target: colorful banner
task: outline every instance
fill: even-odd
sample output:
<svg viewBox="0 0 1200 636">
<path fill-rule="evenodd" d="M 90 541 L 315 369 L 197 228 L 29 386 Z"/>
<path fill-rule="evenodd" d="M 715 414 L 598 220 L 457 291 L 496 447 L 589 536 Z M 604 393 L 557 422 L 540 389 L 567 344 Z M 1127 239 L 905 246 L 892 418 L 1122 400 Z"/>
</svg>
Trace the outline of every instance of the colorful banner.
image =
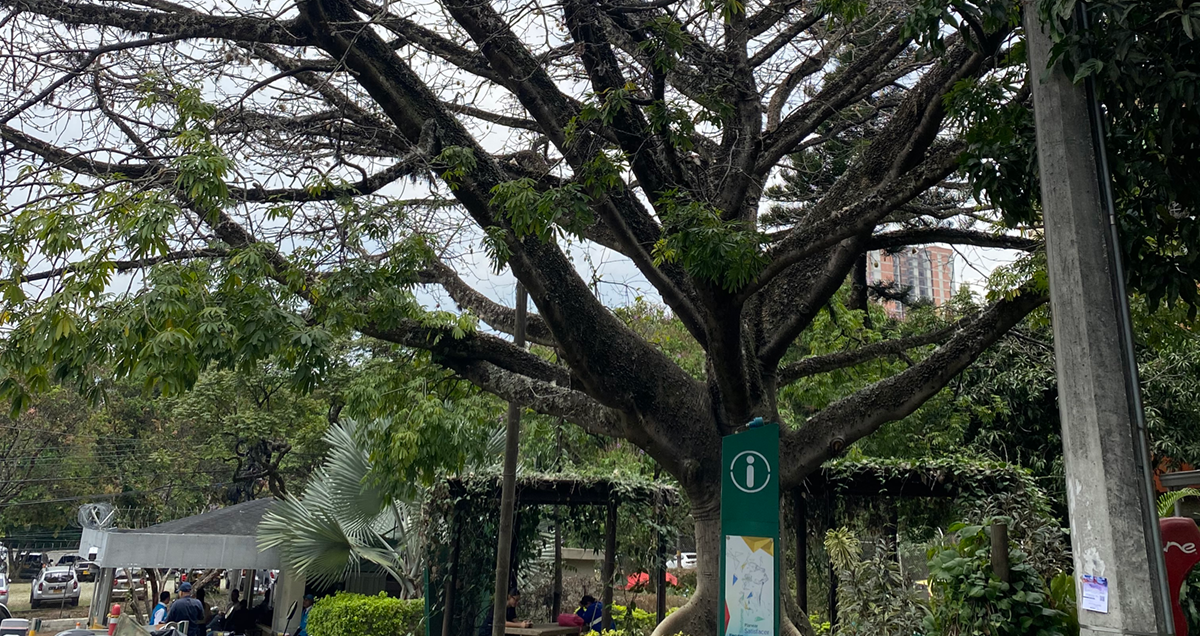
<svg viewBox="0 0 1200 636">
<path fill-rule="evenodd" d="M 771 636 L 774 632 L 776 607 L 774 596 L 775 584 L 775 540 L 770 538 L 727 535 L 725 546 L 725 568 L 724 597 L 726 601 L 726 624 L 725 635 L 730 636 Z"/>
</svg>

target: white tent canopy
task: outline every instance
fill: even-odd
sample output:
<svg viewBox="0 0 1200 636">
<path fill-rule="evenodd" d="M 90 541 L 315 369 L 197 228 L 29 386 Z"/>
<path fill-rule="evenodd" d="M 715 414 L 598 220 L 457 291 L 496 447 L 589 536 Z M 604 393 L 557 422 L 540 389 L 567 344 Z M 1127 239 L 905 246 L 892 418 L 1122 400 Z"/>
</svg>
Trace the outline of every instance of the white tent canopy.
<svg viewBox="0 0 1200 636">
<path fill-rule="evenodd" d="M 257 544 L 257 528 L 264 514 L 275 503 L 273 497 L 251 501 L 140 529 L 84 529 L 78 553 L 85 558 L 95 554 L 93 560 L 102 568 L 155 568 L 252 570 L 280 570 L 275 586 L 273 630 L 276 634 L 288 631 L 286 613 L 292 602 L 299 602 L 304 592 L 303 577 L 290 576 L 282 569 L 278 551 L 274 549 L 259 551 Z M 93 596 L 92 623 L 97 623 L 106 610 L 107 594 Z"/>
</svg>

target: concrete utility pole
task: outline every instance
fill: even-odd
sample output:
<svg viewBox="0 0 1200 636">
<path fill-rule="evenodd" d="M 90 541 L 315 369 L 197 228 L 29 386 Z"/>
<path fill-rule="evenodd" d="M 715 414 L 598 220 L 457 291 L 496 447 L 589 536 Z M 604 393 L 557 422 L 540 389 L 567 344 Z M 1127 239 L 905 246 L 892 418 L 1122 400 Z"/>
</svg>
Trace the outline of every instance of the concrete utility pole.
<svg viewBox="0 0 1200 636">
<path fill-rule="evenodd" d="M 1084 86 L 1075 86 L 1060 67 L 1046 71 L 1052 42 L 1040 21 L 1036 2 L 1025 2 L 1024 15 L 1035 110 L 1037 144 L 1043 206 L 1072 547 L 1080 611 L 1081 636 L 1174 634 L 1150 473 L 1148 446 L 1140 400 L 1129 315 L 1112 206 L 1111 188 L 1096 109 Z M 1082 580 L 1086 574 L 1097 578 L 1087 587 Z"/>
</svg>

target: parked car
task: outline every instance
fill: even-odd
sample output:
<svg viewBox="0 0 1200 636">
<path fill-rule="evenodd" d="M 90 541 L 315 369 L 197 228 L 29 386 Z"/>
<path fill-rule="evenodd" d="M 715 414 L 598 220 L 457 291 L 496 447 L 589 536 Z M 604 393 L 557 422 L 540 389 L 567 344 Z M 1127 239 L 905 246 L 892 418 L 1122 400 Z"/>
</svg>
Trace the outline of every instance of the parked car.
<svg viewBox="0 0 1200 636">
<path fill-rule="evenodd" d="M 74 606 L 78 606 L 81 592 L 79 582 L 72 567 L 61 566 L 53 566 L 42 570 L 31 584 L 30 603 L 31 608 L 38 608 L 43 602 L 60 603 Z"/>
<path fill-rule="evenodd" d="M 140 568 L 133 568 L 128 570 L 124 568 L 118 568 L 114 573 L 114 581 L 112 593 L 119 598 L 123 598 L 129 594 L 131 590 L 136 593 L 138 599 L 145 599 L 146 595 L 146 579 L 144 571 Z"/>
<path fill-rule="evenodd" d="M 40 552 L 32 552 L 22 555 L 17 562 L 17 578 L 22 579 L 34 579 L 40 573 L 42 569 L 50 564 L 49 556 Z"/>
<path fill-rule="evenodd" d="M 76 554 L 68 554 L 60 557 L 55 565 L 60 566 L 67 566 L 71 567 L 75 570 L 77 578 L 81 581 L 94 580 L 98 568 L 91 562 Z"/>
<path fill-rule="evenodd" d="M 9 602 L 9 583 L 5 575 L 0 574 L 0 605 L 7 605 Z"/>
<path fill-rule="evenodd" d="M 12 614 L 8 609 L 5 604 L 0 604 L 0 621 L 7 619 L 12 618 Z"/>
<path fill-rule="evenodd" d="M 668 568 L 696 569 L 697 564 L 697 554 L 693 552 L 681 552 L 667 562 Z"/>
</svg>

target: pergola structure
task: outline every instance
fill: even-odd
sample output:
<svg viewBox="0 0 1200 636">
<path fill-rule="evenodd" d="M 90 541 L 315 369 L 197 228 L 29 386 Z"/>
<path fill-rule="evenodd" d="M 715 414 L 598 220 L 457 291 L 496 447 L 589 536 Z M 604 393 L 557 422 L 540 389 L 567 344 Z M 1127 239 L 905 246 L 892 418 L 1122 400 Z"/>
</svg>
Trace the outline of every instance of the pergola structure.
<svg viewBox="0 0 1200 636">
<path fill-rule="evenodd" d="M 463 534 L 480 529 L 466 527 L 478 515 L 494 519 L 498 517 L 501 484 L 498 474 L 490 473 L 450 478 L 433 491 L 426 514 L 431 527 L 443 526 L 442 538 L 448 545 L 437 546 L 438 541 L 431 536 L 427 540 L 429 563 L 443 561 L 444 571 L 432 569 L 426 597 L 427 636 L 450 636 L 474 632 L 476 612 L 471 600 L 463 598 L 464 582 L 461 575 Z M 559 474 L 524 474 L 518 477 L 516 491 L 517 521 L 519 525 L 522 508 L 550 506 L 571 508 L 600 506 L 605 509 L 603 562 L 601 577 L 603 589 L 604 629 L 612 625 L 611 611 L 616 563 L 618 510 L 621 504 L 652 506 L 659 511 L 678 502 L 680 497 L 674 488 L 643 479 L 630 478 L 566 476 Z M 660 623 L 666 612 L 665 575 L 665 538 L 659 535 L 657 547 L 657 615 Z M 562 564 L 561 545 L 556 543 L 555 566 L 555 603 L 561 602 L 562 590 L 561 568 Z M 490 563 L 494 565 L 494 539 L 492 539 Z M 437 596 L 442 602 L 438 608 L 433 601 Z M 439 551 L 445 558 L 437 558 Z"/>
<path fill-rule="evenodd" d="M 86 559 L 90 551 L 101 569 L 89 614 L 89 623 L 94 626 L 102 625 L 107 614 L 115 568 L 156 568 L 250 570 L 280 570 L 274 588 L 272 633 L 288 632 L 286 613 L 291 603 L 302 600 L 305 584 L 303 577 L 291 575 L 281 567 L 278 551 L 274 549 L 260 551 L 257 544 L 257 528 L 263 516 L 274 503 L 273 497 L 246 502 L 200 514 L 139 529 L 84 529 L 78 553 Z"/>
<path fill-rule="evenodd" d="M 797 553 L 795 570 L 796 602 L 802 611 L 808 612 L 807 571 L 808 502 L 815 497 L 823 498 L 826 510 L 831 514 L 838 500 L 844 498 L 954 498 L 966 495 L 986 496 L 1003 493 L 1040 493 L 1029 471 L 1007 463 L 973 461 L 960 458 L 912 461 L 904 460 L 838 459 L 827 463 L 793 492 L 794 510 L 794 537 Z M 830 565 L 829 616 L 833 625 L 837 623 L 837 580 Z M 892 533 L 897 531 L 898 522 L 894 517 L 889 525 Z M 822 524 L 828 529 L 834 525 L 831 517 L 827 517 Z"/>
</svg>

